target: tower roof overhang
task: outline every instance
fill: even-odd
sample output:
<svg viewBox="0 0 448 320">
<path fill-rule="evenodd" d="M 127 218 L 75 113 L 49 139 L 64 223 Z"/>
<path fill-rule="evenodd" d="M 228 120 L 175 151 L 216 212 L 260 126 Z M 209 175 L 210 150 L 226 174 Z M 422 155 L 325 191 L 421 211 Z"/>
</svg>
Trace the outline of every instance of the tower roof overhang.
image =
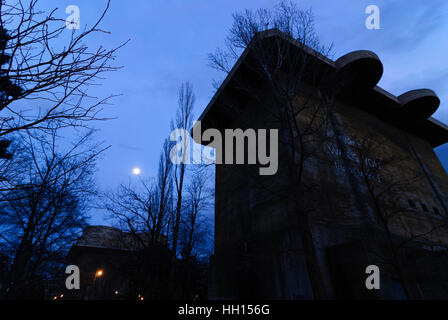
<svg viewBox="0 0 448 320">
<path fill-rule="evenodd" d="M 383 66 L 378 56 L 371 51 L 363 50 L 351 52 L 334 61 L 324 56 L 318 52 L 289 37 L 277 29 L 271 29 L 258 34 L 252 41 L 286 41 L 288 45 L 315 62 L 312 66 L 321 69 L 323 74 L 329 75 L 339 83 L 344 82 L 344 89 L 340 91 L 338 98 L 379 118 L 386 122 L 413 134 L 429 142 L 432 147 L 436 147 L 448 142 L 448 127 L 431 116 L 439 107 L 440 101 L 435 92 L 429 89 L 411 90 L 397 97 L 376 85 L 383 75 Z M 251 58 L 251 50 L 249 45 L 243 52 L 228 74 L 199 118 L 201 122 L 201 131 L 211 128 L 221 129 L 225 128 L 227 123 L 237 114 L 225 101 L 229 99 L 234 100 L 243 99 L 246 94 L 231 84 L 237 76 L 250 77 L 249 72 L 245 66 L 245 62 Z M 194 126 L 192 132 L 199 128 Z"/>
</svg>

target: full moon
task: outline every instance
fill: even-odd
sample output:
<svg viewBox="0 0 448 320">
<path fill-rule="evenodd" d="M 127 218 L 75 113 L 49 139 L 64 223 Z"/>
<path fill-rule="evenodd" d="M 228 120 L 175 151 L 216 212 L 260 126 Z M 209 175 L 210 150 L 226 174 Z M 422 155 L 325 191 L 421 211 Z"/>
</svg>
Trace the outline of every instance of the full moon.
<svg viewBox="0 0 448 320">
<path fill-rule="evenodd" d="M 141 169 L 137 167 L 135 167 L 134 169 L 133 167 L 132 173 L 135 175 L 140 175 L 141 173 Z"/>
</svg>

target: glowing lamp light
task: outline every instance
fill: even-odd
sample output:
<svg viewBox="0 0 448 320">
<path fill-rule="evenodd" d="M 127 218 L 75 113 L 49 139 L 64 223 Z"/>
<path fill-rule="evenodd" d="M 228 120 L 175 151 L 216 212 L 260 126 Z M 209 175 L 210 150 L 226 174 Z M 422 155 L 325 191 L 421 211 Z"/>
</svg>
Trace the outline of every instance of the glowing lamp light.
<svg viewBox="0 0 448 320">
<path fill-rule="evenodd" d="M 96 277 L 100 277 L 103 276 L 103 270 L 98 270 L 96 273 Z"/>
</svg>

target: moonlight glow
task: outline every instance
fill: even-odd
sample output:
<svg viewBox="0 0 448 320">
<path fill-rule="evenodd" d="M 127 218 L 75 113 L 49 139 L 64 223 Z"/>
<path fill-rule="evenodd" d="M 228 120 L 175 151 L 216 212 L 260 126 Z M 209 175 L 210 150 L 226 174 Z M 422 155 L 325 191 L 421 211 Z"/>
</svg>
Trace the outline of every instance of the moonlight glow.
<svg viewBox="0 0 448 320">
<path fill-rule="evenodd" d="M 141 173 L 141 169 L 137 167 L 135 167 L 134 169 L 133 167 L 132 173 L 135 175 L 140 175 Z"/>
</svg>

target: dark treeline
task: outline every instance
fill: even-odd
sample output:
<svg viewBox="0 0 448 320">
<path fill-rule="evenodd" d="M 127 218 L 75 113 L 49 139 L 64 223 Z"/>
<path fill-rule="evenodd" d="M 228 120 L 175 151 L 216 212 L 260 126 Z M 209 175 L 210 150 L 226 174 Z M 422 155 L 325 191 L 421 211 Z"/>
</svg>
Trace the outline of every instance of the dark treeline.
<svg viewBox="0 0 448 320">
<path fill-rule="evenodd" d="M 45 13 L 40 10 L 38 0 L 11 3 L 0 2 L 0 180 L 0 299 L 49 299 L 55 282 L 59 291 L 64 289 L 68 253 L 88 224 L 89 211 L 100 208 L 108 211 L 115 226 L 134 241 L 131 250 L 124 264 L 117 266 L 117 277 L 126 281 L 127 292 L 120 297 L 132 299 L 144 295 L 146 299 L 206 297 L 208 261 L 210 253 L 210 222 L 207 217 L 212 191 L 207 183 L 210 179 L 209 167 L 187 168 L 184 164 L 174 165 L 169 157 L 174 143 L 167 138 L 163 145 L 156 177 L 140 177 L 132 184 L 119 186 L 108 191 L 99 191 L 95 186 L 96 163 L 108 147 L 96 141 L 92 122 L 107 119 L 100 116 L 100 111 L 113 95 L 101 99 L 93 97 L 86 91 L 103 73 L 120 69 L 111 63 L 118 48 L 111 49 L 87 47 L 84 42 L 102 31 L 99 26 L 109 7 L 109 3 L 95 24 L 80 30 L 67 29 L 65 20 L 56 17 L 57 10 Z M 191 85 L 187 83 L 180 87 L 178 109 L 172 120 L 172 129 L 181 128 L 191 130 L 195 97 Z M 65 46 L 51 46 L 61 41 Z M 107 298 L 104 295 L 91 298 Z"/>
<path fill-rule="evenodd" d="M 135 247 L 143 251 L 132 265 L 127 264 L 126 269 L 132 273 L 131 278 L 143 279 L 146 284 L 142 289 L 141 281 L 135 281 L 138 288 L 128 288 L 129 295 L 134 296 L 137 291 L 152 299 L 171 298 L 193 299 L 206 297 L 207 283 L 208 259 L 212 248 L 211 225 L 207 210 L 210 206 L 214 190 L 210 186 L 211 171 L 209 167 L 200 165 L 190 166 L 184 163 L 174 164 L 171 158 L 175 142 L 166 139 L 163 144 L 156 177 L 152 178 L 139 177 L 137 182 L 119 186 L 115 191 L 103 193 L 103 208 L 108 211 L 119 229 L 131 235 L 135 241 Z M 179 91 L 178 110 L 172 122 L 172 130 L 191 130 L 195 97 L 191 85 L 187 82 L 181 86 Z M 191 144 L 185 140 L 180 149 L 178 157 L 187 157 L 186 148 L 191 148 Z"/>
<path fill-rule="evenodd" d="M 99 112 L 110 97 L 99 99 L 90 97 L 86 89 L 104 72 L 118 70 L 111 63 L 118 48 L 109 50 L 102 47 L 95 49 L 88 48 L 83 41 L 102 31 L 98 27 L 108 8 L 108 3 L 103 13 L 94 25 L 77 32 L 66 28 L 65 20 L 56 17 L 56 10 L 46 13 L 41 11 L 38 1 L 0 2 L 0 206 L 0 299 L 43 298 L 42 292 L 45 282 L 64 274 L 66 253 L 87 223 L 89 210 L 93 199 L 97 193 L 94 182 L 95 166 L 98 159 L 107 148 L 95 141 L 91 121 L 100 120 Z M 56 46 L 65 34 L 70 34 L 62 47 Z"/>
</svg>

